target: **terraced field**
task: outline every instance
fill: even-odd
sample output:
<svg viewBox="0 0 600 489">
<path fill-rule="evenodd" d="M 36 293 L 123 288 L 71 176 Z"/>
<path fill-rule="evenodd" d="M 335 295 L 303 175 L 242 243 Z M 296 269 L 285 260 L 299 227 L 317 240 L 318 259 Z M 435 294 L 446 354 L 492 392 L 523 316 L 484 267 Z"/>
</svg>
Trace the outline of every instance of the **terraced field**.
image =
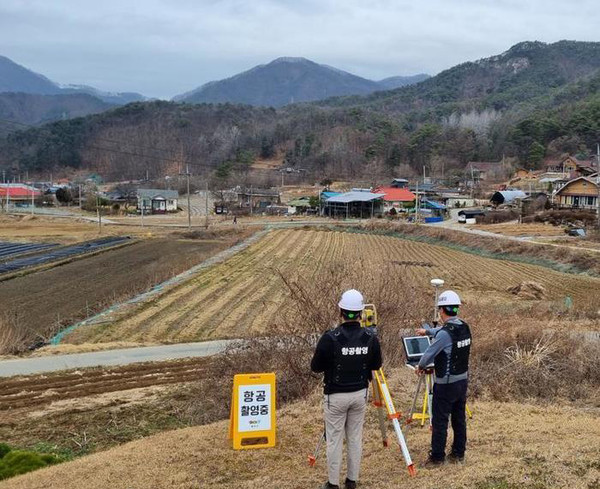
<svg viewBox="0 0 600 489">
<path fill-rule="evenodd" d="M 405 274 L 411 282 L 426 287 L 431 278 L 438 277 L 446 280 L 447 285 L 457 289 L 474 300 L 493 297 L 509 302 L 517 300 L 506 289 L 525 281 L 532 281 L 543 285 L 547 291 L 546 300 L 561 301 L 567 296 L 571 296 L 576 304 L 580 301 L 587 301 L 591 290 L 600 290 L 600 279 L 559 273 L 539 266 L 480 257 L 444 247 L 384 236 L 317 230 L 291 230 L 273 230 L 257 243 L 223 263 L 210 268 L 193 279 L 153 301 L 147 303 L 107 324 L 81 328 L 65 340 L 72 343 L 116 341 L 189 341 L 212 338 L 239 337 L 261 330 L 275 317 L 288 298 L 286 290 L 276 270 L 288 275 L 297 272 L 308 278 L 319 279 L 319 273 L 326 264 L 342 259 L 346 261 L 361 261 L 376 273 Z"/>
</svg>

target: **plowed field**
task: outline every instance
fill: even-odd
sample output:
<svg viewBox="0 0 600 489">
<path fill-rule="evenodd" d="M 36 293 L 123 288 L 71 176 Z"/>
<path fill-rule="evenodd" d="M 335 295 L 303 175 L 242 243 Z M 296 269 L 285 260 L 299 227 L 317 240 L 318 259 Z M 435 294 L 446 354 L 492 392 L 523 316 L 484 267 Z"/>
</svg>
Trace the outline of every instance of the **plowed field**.
<svg viewBox="0 0 600 489">
<path fill-rule="evenodd" d="M 481 257 L 443 247 L 386 236 L 315 230 L 273 230 L 257 243 L 226 261 L 207 270 L 193 279 L 155 300 L 147 303 L 106 325 L 84 327 L 67 338 L 67 342 L 144 341 L 187 341 L 211 338 L 238 337 L 262 330 L 275 317 L 287 299 L 287 293 L 275 269 L 287 273 L 300 272 L 304 277 L 318 279 L 319 270 L 328 263 L 342 259 L 350 262 L 362 259 L 374 273 L 393 273 L 406 274 L 412 282 L 426 287 L 432 277 L 443 278 L 449 286 L 474 299 L 492 297 L 509 303 L 518 300 L 506 290 L 522 282 L 531 281 L 542 285 L 547 291 L 545 300 L 562 301 L 565 296 L 571 296 L 576 304 L 580 301 L 588 301 L 590 291 L 600 289 L 600 279 L 560 273 L 539 266 Z"/>
<path fill-rule="evenodd" d="M 12 378 L 0 381 L 0 412 L 11 411 L 16 409 L 38 407 L 44 406 L 60 400 L 79 399 L 89 396 L 112 392 L 117 392 L 145 387 L 195 381 L 201 378 L 208 360 L 204 358 L 189 359 L 142 364 L 138 364 L 110 369 L 88 369 L 66 374 L 56 374 L 48 376 L 36 376 Z"/>
</svg>

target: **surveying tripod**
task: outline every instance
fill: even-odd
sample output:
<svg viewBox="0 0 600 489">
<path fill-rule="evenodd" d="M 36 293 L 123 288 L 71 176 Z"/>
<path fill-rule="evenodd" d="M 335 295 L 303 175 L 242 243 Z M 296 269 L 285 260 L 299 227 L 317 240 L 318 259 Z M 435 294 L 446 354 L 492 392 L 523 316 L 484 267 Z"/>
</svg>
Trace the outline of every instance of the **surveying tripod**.
<svg viewBox="0 0 600 489">
<path fill-rule="evenodd" d="M 387 411 L 387 418 L 391 421 L 405 462 L 410 476 L 416 476 L 416 469 L 412 460 L 401 428 L 399 419 L 402 417 L 396 410 L 388 387 L 386 378 L 382 368 L 372 372 L 372 381 L 373 403 L 377 409 L 379 426 L 381 432 L 383 447 L 389 446 L 385 421 Z M 361 326 L 376 328 L 377 322 L 377 313 L 374 304 L 366 304 L 361 319 Z M 309 465 L 314 467 L 320 452 L 321 446 L 326 439 L 326 434 L 324 431 L 317 444 L 314 454 L 308 457 Z"/>
<path fill-rule="evenodd" d="M 431 428 L 432 419 L 433 393 L 434 377 L 433 379 L 434 372 L 433 367 L 425 370 L 424 374 L 419 376 L 419 378 L 409 413 L 405 421 L 405 425 L 410 425 L 413 420 L 418 420 L 423 427 L 428 419 L 430 428 Z M 420 411 L 416 411 L 417 403 L 420 391 L 423 384 L 424 386 L 423 398 Z M 466 414 L 469 419 L 473 419 L 473 414 L 468 405 L 465 405 Z"/>
</svg>

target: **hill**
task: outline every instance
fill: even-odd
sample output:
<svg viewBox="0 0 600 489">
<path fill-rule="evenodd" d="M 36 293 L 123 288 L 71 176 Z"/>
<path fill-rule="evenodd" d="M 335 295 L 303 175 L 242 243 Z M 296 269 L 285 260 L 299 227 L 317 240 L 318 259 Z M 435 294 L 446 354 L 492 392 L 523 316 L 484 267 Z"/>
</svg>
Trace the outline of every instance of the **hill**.
<svg viewBox="0 0 600 489">
<path fill-rule="evenodd" d="M 44 76 L 33 72 L 15 63 L 8 58 L 0 55 L 0 92 L 17 92 L 41 94 L 58 94 L 61 90 L 56 84 Z"/>
<path fill-rule="evenodd" d="M 372 81 L 326 65 L 318 64 L 305 58 L 283 57 L 264 65 L 260 65 L 227 79 L 210 82 L 190 92 L 177 96 L 172 100 L 191 103 L 221 103 L 226 102 L 247 104 L 257 106 L 270 106 L 279 107 L 287 104 L 324 99 L 328 97 L 355 94 L 366 94 L 379 90 L 416 83 L 427 77 L 427 75 L 417 75 L 413 77 L 393 77 L 378 82 Z"/>
<path fill-rule="evenodd" d="M 151 176 L 163 175 L 177 167 L 176 160 L 201 161 L 203 169 L 210 171 L 222 182 L 244 178 L 254 159 L 278 156 L 287 166 L 307 170 L 312 179 L 367 177 L 369 182 L 386 181 L 391 176 L 422 174 L 424 166 L 428 174 L 441 175 L 442 168 L 451 185 L 459 180 L 468 161 L 498 161 L 504 156 L 514 158 L 516 165 L 537 168 L 544 158 L 594 151 L 600 132 L 600 43 L 562 41 L 552 44 L 533 42 L 519 43 L 500 55 L 459 65 L 417 84 L 360 96 L 353 95 L 271 109 L 233 104 L 185 104 L 170 102 L 139 102 L 72 122 L 65 121 L 22 133 L 0 142 L 0 166 L 31 170 L 78 167 L 84 163 L 88 169 L 102 172 L 108 178 L 138 178 L 148 169 Z M 306 65 L 338 79 L 346 75 L 305 60 L 288 61 L 283 59 L 269 68 L 277 72 L 279 66 L 296 65 L 300 73 Z M 107 138 L 116 142 L 108 145 L 99 141 Z M 285 103 L 287 95 L 279 93 L 281 103 Z M 264 98 L 269 94 L 259 88 L 259 95 Z M 230 79 L 232 86 L 239 86 L 238 80 Z"/>
<path fill-rule="evenodd" d="M 96 89 L 96 88 L 84 85 L 68 85 L 63 87 L 62 88 L 62 93 L 69 94 L 69 93 L 78 94 L 84 93 L 95 97 L 109 104 L 116 105 L 124 105 L 133 102 L 145 101 L 148 98 L 136 92 L 107 92 Z"/>
<path fill-rule="evenodd" d="M 26 93 L 0 93 L 0 119 L 10 120 L 22 124 L 37 125 L 57 120 L 83 116 L 101 112 L 108 109 L 113 105 L 86 94 L 81 93 L 68 95 L 64 94 L 46 95 Z M 3 126 L 4 130 L 19 128 L 18 126 L 7 124 Z"/>
<path fill-rule="evenodd" d="M 431 78 L 431 76 L 427 74 L 416 74 L 418 75 L 406 76 L 395 76 L 386 78 L 382 80 L 378 81 L 378 83 L 382 89 L 386 90 L 390 90 L 401 87 L 414 84 L 419 83 L 427 79 Z"/>
<path fill-rule="evenodd" d="M 518 103 L 543 95 L 548 95 L 554 90 L 596 73 L 600 67 L 600 43 L 590 42 L 562 41 L 551 44 L 527 41 L 517 44 L 502 54 L 472 62 L 467 62 L 444 71 L 418 84 L 386 92 L 381 92 L 364 97 L 352 97 L 333 99 L 323 102 L 324 105 L 360 106 L 387 110 L 393 112 L 434 107 L 439 111 L 446 112 L 459 108 L 468 109 L 486 109 L 505 110 L 513 107 Z"/>
<path fill-rule="evenodd" d="M 114 93 L 106 92 L 84 85 L 72 85 L 62 86 L 53 82 L 44 76 L 34 72 L 16 63 L 4 56 L 0 56 L 0 94 L 9 92 L 42 95 L 88 95 L 96 98 L 105 103 L 104 108 L 108 108 L 111 105 L 122 105 L 132 102 L 146 100 L 144 96 L 138 93 Z M 80 107 L 73 111 L 73 116 L 78 116 L 96 112 L 88 110 L 89 100 Z M 46 100 L 41 107 L 34 106 L 23 106 L 24 110 L 28 110 L 32 112 L 44 112 L 44 106 L 49 104 Z M 43 99 L 35 98 L 21 98 L 21 102 L 25 104 L 33 104 Z M 86 98 L 65 98 L 61 100 L 70 100 L 70 105 L 74 108 L 78 100 L 85 101 Z M 55 119 L 63 117 L 66 112 L 62 111 Z M 44 120 L 53 120 L 50 117 Z"/>
<path fill-rule="evenodd" d="M 417 479 L 409 478 L 392 431 L 388 449 L 382 446 L 374 408 L 368 409 L 365 425 L 363 457 L 360 484 L 363 489 L 413 488 L 433 489 L 438 487 L 491 489 L 596 487 L 599 475 L 597 439 L 600 433 L 597 413 L 565 406 L 490 402 L 474 403 L 474 419 L 469 422 L 469 443 L 465 466 L 453 465 L 430 469 L 422 468 L 429 446 L 430 430 L 415 427 L 407 433 L 407 442 L 417 468 Z M 279 410 L 277 447 L 272 449 L 233 451 L 227 438 L 228 422 L 224 421 L 202 426 L 170 431 L 131 442 L 115 448 L 4 481 L 1 487 L 8 489 L 80 489 L 83 480 L 88 489 L 147 489 L 149 480 L 153 489 L 232 488 L 292 489 L 316 487 L 326 481 L 326 464 L 323 450 L 315 468 L 310 468 L 306 462 L 322 432 L 321 396 L 313 395 L 310 399 L 287 406 Z M 403 406 L 409 405 L 414 374 L 402 371 L 390 375 L 390 385 L 395 398 Z"/>
</svg>

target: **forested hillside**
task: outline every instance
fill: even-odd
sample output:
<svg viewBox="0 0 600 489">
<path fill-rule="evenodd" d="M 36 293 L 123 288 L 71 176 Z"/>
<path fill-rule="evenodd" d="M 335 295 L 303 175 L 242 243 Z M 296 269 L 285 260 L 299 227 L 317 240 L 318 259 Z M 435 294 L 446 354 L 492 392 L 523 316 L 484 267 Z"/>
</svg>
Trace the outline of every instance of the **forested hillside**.
<svg viewBox="0 0 600 489">
<path fill-rule="evenodd" d="M 306 169 L 315 177 L 328 176 L 346 177 L 382 174 L 409 175 L 426 167 L 427 173 L 459 174 L 468 160 L 499 160 L 502 156 L 515 157 L 522 166 L 535 167 L 547 156 L 560 156 L 563 152 L 584 153 L 591 151 L 600 137 L 600 43 L 562 42 L 548 45 L 535 42 L 520 43 L 499 56 L 457 66 L 419 84 L 361 97 L 340 97 L 310 104 L 298 104 L 278 109 L 256 108 L 238 105 L 193 105 L 164 102 L 135 103 L 97 115 L 53 124 L 12 135 L 0 145 L 0 164 L 18 169 L 74 168 L 83 167 L 102 172 L 109 178 L 137 178 L 147 169 L 156 176 L 163 175 L 183 162 L 190 162 L 224 177 L 236 172 L 243 174 L 255 158 L 281 156 L 287 166 Z"/>
<path fill-rule="evenodd" d="M 45 95 L 21 93 L 0 93 L 0 119 L 10 120 L 19 123 L 35 125 L 57 120 L 83 116 L 100 112 L 108 109 L 114 105 L 107 103 L 95 97 L 81 93 L 69 95 Z"/>
</svg>

